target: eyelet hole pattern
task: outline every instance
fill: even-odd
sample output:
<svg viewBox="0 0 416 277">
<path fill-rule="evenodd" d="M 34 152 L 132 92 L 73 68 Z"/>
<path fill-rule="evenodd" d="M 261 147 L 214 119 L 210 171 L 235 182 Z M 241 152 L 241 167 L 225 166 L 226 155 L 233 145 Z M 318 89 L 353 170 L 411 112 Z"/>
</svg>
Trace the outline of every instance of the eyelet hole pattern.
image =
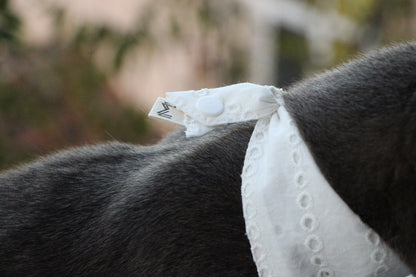
<svg viewBox="0 0 416 277">
<path fill-rule="evenodd" d="M 257 246 L 256 246 L 252 248 L 252 252 L 254 257 L 256 258 L 260 258 L 260 254 L 262 253 L 261 249 Z"/>
<path fill-rule="evenodd" d="M 299 165 L 300 161 L 300 154 L 296 151 L 295 150 L 292 154 L 292 158 L 293 162 L 297 165 Z"/>
<path fill-rule="evenodd" d="M 275 276 L 273 269 L 268 267 L 266 262 L 266 258 L 268 255 L 268 249 L 262 245 L 260 238 L 262 235 L 262 231 L 256 221 L 257 208 L 253 201 L 249 196 L 254 193 L 254 189 L 255 183 L 252 179 L 254 175 L 258 172 L 258 164 L 257 160 L 263 155 L 263 143 L 265 139 L 265 135 L 264 133 L 268 125 L 268 121 L 264 119 L 259 119 L 256 125 L 250 141 L 249 148 L 247 151 L 246 160 L 247 163 L 244 166 L 242 177 L 243 177 L 242 193 L 244 208 L 244 215 L 246 219 L 250 218 L 250 220 L 246 220 L 246 231 L 250 241 L 252 255 L 258 270 L 260 276 L 268 277 Z M 276 234 L 283 233 L 281 226 L 274 226 L 274 230 Z"/>
<path fill-rule="evenodd" d="M 305 246 L 313 252 L 315 253 L 320 251 L 323 247 L 323 244 L 319 237 L 315 235 L 311 235 L 307 237 L 304 244 L 305 244 Z"/>
<path fill-rule="evenodd" d="M 313 214 L 306 214 L 301 218 L 300 223 L 301 226 L 305 231 L 310 232 L 311 232 L 315 230 L 317 226 L 317 220 Z"/>
<path fill-rule="evenodd" d="M 368 230 L 366 234 L 366 240 L 373 245 L 379 245 L 380 241 L 380 239 L 378 235 L 373 231 L 372 230 Z"/>
<path fill-rule="evenodd" d="M 253 225 L 249 226 L 247 230 L 247 234 L 248 234 L 250 238 L 255 239 L 259 238 L 258 237 L 258 230 L 257 226 Z"/>
<path fill-rule="evenodd" d="M 262 132 L 257 132 L 254 136 L 256 137 L 254 138 L 260 142 L 264 140 L 264 134 Z"/>
<path fill-rule="evenodd" d="M 244 168 L 244 172 L 243 172 L 245 176 L 249 177 L 253 175 L 255 173 L 256 169 L 255 170 L 255 165 L 254 165 L 250 163 L 251 164 L 249 164 Z"/>
<path fill-rule="evenodd" d="M 296 175 L 295 180 L 296 186 L 299 188 L 303 188 L 305 185 L 305 179 L 303 174 L 301 173 L 300 173 Z"/>
<path fill-rule="evenodd" d="M 379 263 L 383 263 L 385 258 L 386 253 L 385 252 L 385 251 L 381 249 L 378 249 L 374 250 L 371 254 L 371 258 L 374 262 Z"/>
<path fill-rule="evenodd" d="M 250 195 L 250 189 L 251 183 L 246 183 L 246 185 L 245 183 L 243 187 L 242 185 L 242 194 L 246 197 Z"/>
<path fill-rule="evenodd" d="M 325 264 L 323 257 L 319 255 L 314 255 L 316 256 L 312 256 L 311 260 L 311 264 L 318 266 L 324 266 Z"/>
<path fill-rule="evenodd" d="M 249 157 L 253 159 L 257 159 L 261 157 L 262 153 L 261 148 L 258 146 L 253 146 L 249 151 L 248 156 L 249 154 Z"/>
<path fill-rule="evenodd" d="M 297 203 L 300 208 L 305 210 L 311 208 L 312 206 L 312 199 L 309 193 L 303 192 L 299 194 L 297 198 Z"/>
<path fill-rule="evenodd" d="M 378 267 L 375 272 L 374 275 L 376 277 L 387 272 L 388 270 L 387 266 L 383 265 L 382 265 Z"/>
</svg>

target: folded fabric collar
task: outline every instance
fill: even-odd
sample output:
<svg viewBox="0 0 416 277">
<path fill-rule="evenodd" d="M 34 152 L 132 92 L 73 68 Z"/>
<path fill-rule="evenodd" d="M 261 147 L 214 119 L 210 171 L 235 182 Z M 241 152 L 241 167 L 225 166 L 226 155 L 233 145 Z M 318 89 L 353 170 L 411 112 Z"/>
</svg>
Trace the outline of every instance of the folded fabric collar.
<svg viewBox="0 0 416 277">
<path fill-rule="evenodd" d="M 263 86 L 247 83 L 243 83 L 225 87 L 195 91 L 170 92 L 166 94 L 166 99 L 158 98 L 149 115 L 185 125 L 187 136 L 199 136 L 208 132 L 218 125 L 253 120 L 257 122 L 247 149 L 242 175 L 242 201 L 247 235 L 250 242 L 252 254 L 260 277 L 303 277 L 307 276 L 326 277 L 362 277 L 366 276 L 395 277 L 403 277 L 411 273 L 393 251 L 382 241 L 378 235 L 360 220 L 336 193 L 328 183 L 315 163 L 294 122 L 284 107 L 283 90 L 270 86 Z"/>
</svg>

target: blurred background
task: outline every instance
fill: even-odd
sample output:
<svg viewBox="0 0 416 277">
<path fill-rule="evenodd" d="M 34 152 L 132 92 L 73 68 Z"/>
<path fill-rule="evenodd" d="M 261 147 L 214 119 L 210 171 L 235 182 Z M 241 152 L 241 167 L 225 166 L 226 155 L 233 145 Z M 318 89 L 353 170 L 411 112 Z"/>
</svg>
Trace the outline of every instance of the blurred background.
<svg viewBox="0 0 416 277">
<path fill-rule="evenodd" d="M 64 148 L 112 140 L 141 144 L 153 144 L 172 128 L 155 120 L 149 120 L 146 115 L 157 96 L 161 96 L 170 91 L 216 87 L 244 81 L 285 87 L 302 78 L 346 61 L 358 53 L 396 42 L 416 39 L 416 1 L 410 0 L 173 0 L 0 0 L 0 169 L 5 169 L 38 156 Z"/>
</svg>

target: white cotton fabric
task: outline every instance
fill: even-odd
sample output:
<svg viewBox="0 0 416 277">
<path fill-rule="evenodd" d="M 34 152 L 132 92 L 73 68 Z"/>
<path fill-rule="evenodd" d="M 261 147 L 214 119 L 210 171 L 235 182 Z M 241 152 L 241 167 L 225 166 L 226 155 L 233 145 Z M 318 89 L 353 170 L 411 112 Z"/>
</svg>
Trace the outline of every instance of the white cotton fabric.
<svg viewBox="0 0 416 277">
<path fill-rule="evenodd" d="M 250 240 L 253 256 L 260 276 L 277 276 L 294 277 L 315 276 L 319 277 L 334 276 L 340 277 L 363 276 L 398 277 L 405 276 L 410 273 L 388 246 L 383 243 L 378 235 L 364 224 L 339 197 L 327 182 L 317 166 L 285 108 L 281 106 L 272 116 L 258 120 L 247 151 L 242 178 L 242 196 L 247 233 Z"/>
<path fill-rule="evenodd" d="M 212 129 L 216 125 L 258 119 L 247 150 L 242 175 L 242 201 L 247 234 L 250 242 L 252 253 L 259 275 L 263 277 L 303 277 L 307 276 L 326 277 L 365 277 L 369 276 L 386 277 L 406 277 L 410 272 L 391 249 L 382 241 L 378 235 L 361 221 L 334 191 L 324 177 L 315 163 L 294 122 L 286 110 L 282 98 L 283 91 L 269 86 L 261 86 L 245 83 L 226 87 L 210 90 L 170 93 L 166 96 L 169 102 L 185 113 L 189 123 L 183 122 L 188 129 L 188 135 L 201 135 Z M 211 94 L 222 101 L 224 109 L 223 114 L 215 116 L 203 114 L 196 108 L 197 99 Z"/>
<path fill-rule="evenodd" d="M 204 89 L 197 91 L 190 91 L 170 92 L 166 93 L 166 98 L 169 103 L 185 113 L 185 119 L 183 123 L 186 127 L 186 133 L 188 137 L 193 136 L 199 136 L 204 134 L 211 130 L 216 126 L 223 124 L 253 120 L 261 118 L 275 112 L 278 106 L 275 95 L 282 93 L 282 90 L 271 86 L 264 86 L 248 83 L 242 83 L 219 88 L 209 89 Z M 221 101 L 224 106 L 223 112 L 217 116 L 213 116 L 205 114 L 198 109 L 198 100 L 206 96 L 212 96 Z"/>
</svg>

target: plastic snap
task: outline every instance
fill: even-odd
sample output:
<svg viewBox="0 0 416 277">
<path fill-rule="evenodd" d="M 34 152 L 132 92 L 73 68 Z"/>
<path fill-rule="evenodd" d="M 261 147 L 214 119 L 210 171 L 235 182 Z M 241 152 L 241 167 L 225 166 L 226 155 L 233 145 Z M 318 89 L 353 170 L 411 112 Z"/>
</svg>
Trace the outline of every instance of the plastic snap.
<svg viewBox="0 0 416 277">
<path fill-rule="evenodd" d="M 200 98 L 199 98 L 196 104 L 197 109 L 202 113 L 205 115 L 210 116 L 216 116 L 220 114 L 224 111 L 224 107 L 222 101 L 216 97 L 214 96 L 204 96 Z"/>
</svg>

